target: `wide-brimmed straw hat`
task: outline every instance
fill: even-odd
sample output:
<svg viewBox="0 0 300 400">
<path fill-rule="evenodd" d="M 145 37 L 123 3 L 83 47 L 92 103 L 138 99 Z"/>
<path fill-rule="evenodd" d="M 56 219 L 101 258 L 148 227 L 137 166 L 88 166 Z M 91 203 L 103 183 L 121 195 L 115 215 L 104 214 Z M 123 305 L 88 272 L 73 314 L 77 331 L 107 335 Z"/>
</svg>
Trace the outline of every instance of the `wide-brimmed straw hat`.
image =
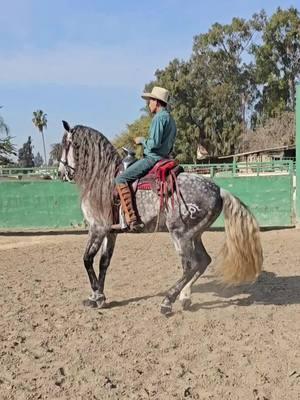
<svg viewBox="0 0 300 400">
<path fill-rule="evenodd" d="M 168 104 L 169 98 L 169 92 L 167 89 L 160 87 L 156 86 L 152 89 L 151 93 L 143 93 L 141 97 L 144 99 L 148 100 L 149 99 L 156 99 Z"/>
</svg>

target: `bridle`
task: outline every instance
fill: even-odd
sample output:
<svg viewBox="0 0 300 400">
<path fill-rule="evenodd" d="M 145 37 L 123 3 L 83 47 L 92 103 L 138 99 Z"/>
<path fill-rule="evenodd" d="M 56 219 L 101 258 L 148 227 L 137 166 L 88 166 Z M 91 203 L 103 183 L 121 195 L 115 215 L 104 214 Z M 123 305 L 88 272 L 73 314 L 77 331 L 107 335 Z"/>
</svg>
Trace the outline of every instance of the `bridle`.
<svg viewBox="0 0 300 400">
<path fill-rule="evenodd" d="M 59 163 L 62 163 L 65 168 L 65 177 L 68 182 L 72 181 L 72 178 L 70 178 L 70 174 L 73 173 L 73 176 L 75 172 L 75 168 L 74 168 L 68 164 L 67 160 L 68 158 L 68 154 L 71 143 L 71 141 L 68 141 L 68 145 L 65 150 L 65 160 L 61 159 L 60 158 Z"/>
</svg>

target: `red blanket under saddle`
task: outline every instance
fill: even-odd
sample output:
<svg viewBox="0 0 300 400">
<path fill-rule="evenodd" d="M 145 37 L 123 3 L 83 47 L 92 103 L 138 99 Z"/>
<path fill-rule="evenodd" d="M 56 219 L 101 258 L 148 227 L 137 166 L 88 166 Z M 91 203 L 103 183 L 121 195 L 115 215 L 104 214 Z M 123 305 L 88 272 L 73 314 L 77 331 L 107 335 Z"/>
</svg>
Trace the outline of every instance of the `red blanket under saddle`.
<svg viewBox="0 0 300 400">
<path fill-rule="evenodd" d="M 167 181 L 167 177 L 174 168 L 178 166 L 179 162 L 173 159 L 164 159 L 159 161 L 158 161 L 150 171 L 142 178 L 138 181 L 137 189 L 142 190 L 153 190 L 153 181 L 155 180 L 159 182 L 165 182 Z M 176 175 L 178 174 L 177 172 Z"/>
<path fill-rule="evenodd" d="M 179 197 L 179 190 L 177 184 L 176 178 L 179 173 L 183 171 L 182 167 L 179 165 L 178 161 L 171 159 L 163 159 L 156 163 L 154 167 L 147 173 L 147 175 L 140 179 L 137 184 L 137 190 L 152 190 L 156 192 L 160 197 L 160 208 L 163 209 L 164 207 L 168 208 L 168 200 L 171 196 L 172 208 L 174 208 L 174 192 L 176 192 Z"/>
</svg>

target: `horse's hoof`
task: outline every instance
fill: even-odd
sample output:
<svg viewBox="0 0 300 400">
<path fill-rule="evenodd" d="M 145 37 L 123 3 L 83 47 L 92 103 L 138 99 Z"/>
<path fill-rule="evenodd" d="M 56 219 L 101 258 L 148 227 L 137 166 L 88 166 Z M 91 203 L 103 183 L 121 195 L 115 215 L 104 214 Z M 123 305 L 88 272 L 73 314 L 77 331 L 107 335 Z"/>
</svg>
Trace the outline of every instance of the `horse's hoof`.
<svg viewBox="0 0 300 400">
<path fill-rule="evenodd" d="M 168 306 L 161 305 L 161 314 L 167 316 L 171 316 L 172 314 L 172 307 L 168 307 Z"/>
<path fill-rule="evenodd" d="M 89 299 L 87 299 L 83 301 L 83 306 L 90 308 L 98 308 L 97 302 Z"/>
<path fill-rule="evenodd" d="M 106 300 L 105 302 L 106 298 L 104 297 L 96 301 L 97 307 L 100 308 L 105 308 L 106 306 Z"/>
<path fill-rule="evenodd" d="M 83 305 L 86 307 L 93 308 L 105 308 L 106 306 L 106 298 L 104 296 L 96 300 L 88 299 L 83 301 Z"/>
<path fill-rule="evenodd" d="M 161 305 L 161 314 L 165 315 L 166 316 L 170 316 L 172 313 L 172 305 L 170 301 L 168 300 L 164 300 Z"/>
<path fill-rule="evenodd" d="M 182 310 L 188 310 L 190 307 L 192 303 L 190 298 L 185 298 L 181 300 L 180 300 L 182 308 L 184 309 Z"/>
</svg>

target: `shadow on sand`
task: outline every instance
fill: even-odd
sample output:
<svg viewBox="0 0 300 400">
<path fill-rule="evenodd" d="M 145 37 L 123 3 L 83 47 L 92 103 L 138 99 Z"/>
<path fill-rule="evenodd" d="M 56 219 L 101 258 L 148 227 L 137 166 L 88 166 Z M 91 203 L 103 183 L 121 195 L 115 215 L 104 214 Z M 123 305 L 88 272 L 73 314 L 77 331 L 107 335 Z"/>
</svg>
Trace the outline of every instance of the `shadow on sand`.
<svg viewBox="0 0 300 400">
<path fill-rule="evenodd" d="M 212 301 L 194 304 L 188 309 L 191 311 L 196 311 L 200 309 L 221 308 L 225 308 L 232 305 L 241 306 L 248 306 L 253 304 L 270 305 L 283 305 L 300 304 L 300 276 L 289 276 L 285 277 L 279 276 L 271 272 L 263 271 L 262 273 L 256 282 L 250 285 L 243 285 L 231 287 L 225 287 L 221 285 L 215 280 L 193 286 L 193 293 L 210 293 L 215 295 L 219 299 Z M 248 297 L 236 298 L 239 295 L 248 295 Z M 204 278 L 211 278 L 211 276 L 204 276 Z"/>
<path fill-rule="evenodd" d="M 115 301 L 107 302 L 105 308 L 110 308 L 126 306 L 130 304 L 131 303 L 137 303 L 141 301 L 146 300 L 157 297 L 164 297 L 166 294 L 166 292 L 162 292 L 155 294 L 151 295 L 147 295 L 138 297 L 135 297 L 118 301 Z"/>
<path fill-rule="evenodd" d="M 202 278 L 202 282 L 193 287 L 193 293 L 212 294 L 216 297 L 216 300 L 210 301 L 204 301 L 200 303 L 194 303 L 189 307 L 189 311 L 197 311 L 201 309 L 226 308 L 233 305 L 240 306 L 249 306 L 253 304 L 270 305 L 283 305 L 300 304 L 300 276 L 290 276 L 286 277 L 278 276 L 271 272 L 263 271 L 259 278 L 254 284 L 246 285 L 242 285 L 231 287 L 225 287 L 219 284 L 217 280 L 210 280 L 207 282 L 203 281 L 214 277 L 210 275 L 206 275 Z M 119 301 L 112 301 L 107 303 L 105 308 L 110 308 L 126 306 L 131 303 L 135 303 L 156 297 L 164 297 L 167 292 L 161 292 L 156 294 L 130 298 Z M 235 298 L 240 295 L 248 295 L 247 297 L 239 298 Z"/>
</svg>

